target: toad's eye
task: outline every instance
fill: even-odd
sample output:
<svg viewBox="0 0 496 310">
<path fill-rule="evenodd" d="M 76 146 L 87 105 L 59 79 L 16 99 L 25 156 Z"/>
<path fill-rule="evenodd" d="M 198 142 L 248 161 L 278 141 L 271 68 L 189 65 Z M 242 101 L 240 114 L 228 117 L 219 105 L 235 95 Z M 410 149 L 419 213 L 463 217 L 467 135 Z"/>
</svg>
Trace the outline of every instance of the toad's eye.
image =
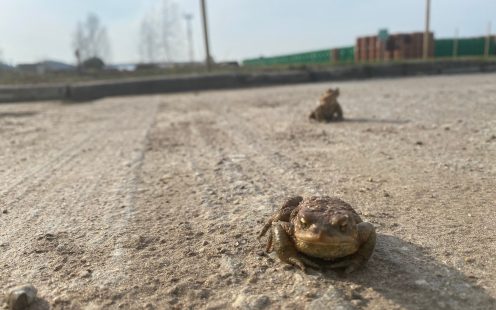
<svg viewBox="0 0 496 310">
<path fill-rule="evenodd" d="M 346 232 L 347 228 L 347 224 L 349 223 L 346 222 L 342 222 L 340 225 L 340 231 L 342 232 Z"/>
<path fill-rule="evenodd" d="M 306 218 L 300 218 L 300 221 L 302 228 L 306 228 L 310 225 L 309 224 L 305 219 Z"/>
</svg>

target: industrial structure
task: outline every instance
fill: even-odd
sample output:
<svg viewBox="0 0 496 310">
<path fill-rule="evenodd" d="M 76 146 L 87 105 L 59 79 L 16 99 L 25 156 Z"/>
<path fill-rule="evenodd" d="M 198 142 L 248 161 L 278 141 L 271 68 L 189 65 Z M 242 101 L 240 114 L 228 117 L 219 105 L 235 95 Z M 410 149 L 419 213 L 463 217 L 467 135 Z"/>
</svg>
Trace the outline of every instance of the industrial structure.
<svg viewBox="0 0 496 310">
<path fill-rule="evenodd" d="M 297 65 L 370 63 L 386 61 L 398 61 L 419 59 L 423 58 L 425 40 L 423 32 L 403 33 L 388 35 L 386 31 L 385 35 L 380 33 L 374 36 L 366 36 L 357 38 L 354 46 L 343 47 L 270 57 L 262 57 L 244 60 L 242 65 L 251 66 Z M 434 35 L 431 31 L 428 37 L 427 54 L 429 59 L 436 58 L 478 57 L 496 56 L 496 36 L 464 38 L 453 38 L 435 39 Z"/>
</svg>

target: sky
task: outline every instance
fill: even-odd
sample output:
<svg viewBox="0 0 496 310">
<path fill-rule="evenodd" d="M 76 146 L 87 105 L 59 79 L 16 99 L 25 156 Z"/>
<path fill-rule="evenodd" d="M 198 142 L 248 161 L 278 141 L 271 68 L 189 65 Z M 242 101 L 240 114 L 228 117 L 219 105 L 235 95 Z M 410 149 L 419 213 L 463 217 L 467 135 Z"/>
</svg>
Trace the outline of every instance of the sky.
<svg viewBox="0 0 496 310">
<path fill-rule="evenodd" d="M 390 33 L 418 31 L 424 31 L 425 0 L 206 0 L 212 57 L 217 61 L 242 59 L 354 45 L 357 36 L 376 34 L 381 28 L 387 28 Z M 75 63 L 72 41 L 78 21 L 84 20 L 89 13 L 96 13 L 107 29 L 111 48 L 110 59 L 111 63 L 135 63 L 141 60 L 139 50 L 140 28 L 143 18 L 157 7 L 158 0 L 0 0 L 0 55 L 4 62 L 12 64 L 34 62 L 49 59 Z M 488 22 L 492 24 L 492 32 L 496 34 L 496 0 L 431 0 L 431 28 L 437 38 L 453 37 L 457 27 L 461 36 L 480 36 L 487 34 Z M 193 13 L 193 41 L 195 60 L 204 59 L 204 55 L 200 5 L 200 0 L 168 0 L 177 2 L 180 14 Z M 181 19 L 181 37 L 185 37 L 182 51 L 176 56 L 177 60 L 187 60 L 185 20 Z"/>
</svg>

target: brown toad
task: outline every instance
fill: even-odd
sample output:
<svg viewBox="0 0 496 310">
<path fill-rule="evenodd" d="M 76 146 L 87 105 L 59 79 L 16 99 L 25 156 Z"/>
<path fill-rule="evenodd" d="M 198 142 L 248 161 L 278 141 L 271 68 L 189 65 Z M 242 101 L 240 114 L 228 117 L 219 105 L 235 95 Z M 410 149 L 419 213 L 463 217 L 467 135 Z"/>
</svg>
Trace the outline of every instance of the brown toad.
<svg viewBox="0 0 496 310">
<path fill-rule="evenodd" d="M 310 114 L 309 118 L 317 121 L 324 122 L 339 121 L 343 120 L 343 113 L 340 105 L 337 100 L 340 93 L 338 88 L 334 89 L 328 89 L 320 98 L 319 102 L 319 106 Z"/>
<path fill-rule="evenodd" d="M 270 219 L 263 228 L 259 236 L 260 239 L 272 227 L 266 248 L 269 253 L 275 250 L 279 258 L 284 262 L 298 266 L 301 270 L 305 270 L 305 265 L 316 268 L 320 268 L 320 263 L 324 263 L 327 268 L 346 268 L 344 272 L 349 273 L 359 268 L 365 264 L 373 253 L 376 241 L 375 227 L 371 223 L 364 222 L 350 205 L 338 198 L 325 196 L 304 198 L 298 196 L 289 199 Z"/>
</svg>

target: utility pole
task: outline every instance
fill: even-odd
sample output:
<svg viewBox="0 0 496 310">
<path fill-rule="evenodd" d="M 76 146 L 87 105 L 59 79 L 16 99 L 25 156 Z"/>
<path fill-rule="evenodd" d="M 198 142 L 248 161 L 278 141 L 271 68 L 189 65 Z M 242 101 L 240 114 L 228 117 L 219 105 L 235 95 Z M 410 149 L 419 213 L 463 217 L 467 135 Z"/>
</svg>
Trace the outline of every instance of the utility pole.
<svg viewBox="0 0 496 310">
<path fill-rule="evenodd" d="M 458 55 L 458 41 L 459 31 L 457 27 L 455 30 L 455 35 L 453 43 L 453 56 L 455 59 Z"/>
<path fill-rule="evenodd" d="M 425 21 L 425 29 L 423 41 L 423 58 L 424 60 L 428 59 L 429 55 L 429 41 L 430 17 L 430 0 L 426 0 L 426 4 Z"/>
<path fill-rule="evenodd" d="M 80 49 L 76 49 L 75 51 L 75 55 L 77 60 L 77 68 L 78 74 L 81 74 L 82 73 L 81 58 Z"/>
<path fill-rule="evenodd" d="M 488 22 L 487 35 L 485 42 L 484 55 L 485 58 L 489 57 L 491 33 L 491 22 Z"/>
<path fill-rule="evenodd" d="M 202 18 L 203 22 L 204 38 L 206 57 L 206 61 L 207 71 L 210 71 L 212 66 L 211 61 L 210 50 L 209 46 L 208 29 L 207 20 L 206 7 L 205 0 L 201 0 Z"/>
<path fill-rule="evenodd" d="M 187 34 L 189 49 L 189 56 L 191 64 L 194 62 L 194 54 L 193 45 L 192 28 L 192 24 L 191 24 L 193 16 L 192 14 L 184 14 L 184 17 L 186 21 L 187 27 Z"/>
</svg>

